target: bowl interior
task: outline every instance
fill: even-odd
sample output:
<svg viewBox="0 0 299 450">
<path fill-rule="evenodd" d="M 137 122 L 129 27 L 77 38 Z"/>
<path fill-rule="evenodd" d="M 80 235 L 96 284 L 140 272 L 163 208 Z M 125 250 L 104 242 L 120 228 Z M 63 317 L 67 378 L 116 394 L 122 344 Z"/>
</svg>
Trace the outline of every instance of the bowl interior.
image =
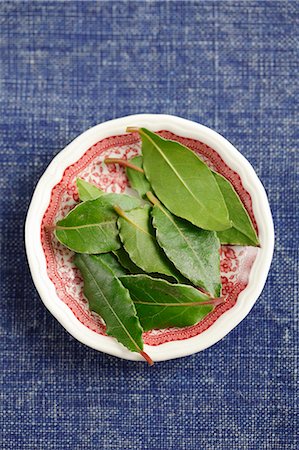
<svg viewBox="0 0 299 450">
<path fill-rule="evenodd" d="M 95 184 L 106 192 L 125 192 L 130 190 L 124 169 L 118 166 L 112 165 L 107 166 L 102 161 L 107 157 L 124 158 L 128 159 L 140 153 L 141 146 L 139 136 L 135 133 L 108 137 L 101 140 L 87 150 L 75 163 L 68 166 L 64 172 L 62 178 L 52 189 L 49 203 L 42 219 L 41 228 L 41 241 L 46 263 L 47 274 L 54 286 L 58 297 L 72 312 L 81 324 L 99 335 L 105 335 L 105 325 L 99 316 L 89 310 L 87 301 L 83 293 L 83 283 L 79 272 L 73 263 L 73 253 L 60 244 L 52 233 L 46 230 L 45 225 L 52 225 L 58 220 L 64 217 L 78 202 L 78 195 L 75 181 L 79 177 Z M 144 342 L 151 346 L 159 346 L 168 342 L 173 342 L 188 339 L 199 335 L 212 326 L 219 318 L 236 304 L 239 296 L 248 284 L 250 273 L 259 250 L 253 247 L 221 246 L 221 275 L 225 302 L 214 309 L 206 318 L 196 325 L 180 329 L 171 328 L 162 330 L 153 330 L 144 334 Z M 179 136 L 166 129 L 159 132 L 165 138 L 179 141 L 197 153 L 208 165 L 228 179 L 232 184 L 239 195 L 251 218 L 257 230 L 257 223 L 254 215 L 251 196 L 244 186 L 238 173 L 229 167 L 214 149 L 204 143 L 197 140 Z"/>
</svg>

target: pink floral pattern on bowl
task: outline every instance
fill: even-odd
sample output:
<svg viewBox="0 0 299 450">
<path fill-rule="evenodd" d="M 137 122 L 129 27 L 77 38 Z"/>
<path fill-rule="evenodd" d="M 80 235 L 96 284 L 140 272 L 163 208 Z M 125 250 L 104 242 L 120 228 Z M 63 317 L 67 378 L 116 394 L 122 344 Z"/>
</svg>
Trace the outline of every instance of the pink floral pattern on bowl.
<svg viewBox="0 0 299 450">
<path fill-rule="evenodd" d="M 45 225 L 51 225 L 66 215 L 78 203 L 78 195 L 75 181 L 79 177 L 95 184 L 107 192 L 125 192 L 128 187 L 128 181 L 124 170 L 118 166 L 112 165 L 107 166 L 103 162 L 106 157 L 124 158 L 129 159 L 139 154 L 141 146 L 139 136 L 135 133 L 106 138 L 92 146 L 77 162 L 66 169 L 60 182 L 52 189 L 50 202 L 42 220 L 41 233 L 41 239 L 44 253 L 46 258 L 48 275 L 55 286 L 58 297 L 68 306 L 76 317 L 83 325 L 100 334 L 105 334 L 105 325 L 100 317 L 89 310 L 88 303 L 83 293 L 83 284 L 80 273 L 73 263 L 74 253 L 60 244 L 51 232 L 45 230 Z M 251 268 L 256 257 L 258 249 L 253 247 L 221 246 L 221 275 L 223 286 L 222 292 L 225 301 L 214 309 L 206 318 L 196 325 L 181 329 L 173 328 L 161 330 L 154 330 L 144 333 L 144 343 L 154 346 L 167 342 L 187 339 L 198 335 L 207 329 L 223 314 L 235 305 L 239 295 L 247 286 Z M 227 166 L 217 152 L 205 144 L 199 141 L 178 136 L 165 130 L 158 133 L 163 137 L 177 141 L 185 145 L 200 155 L 208 165 L 228 179 L 233 185 L 240 197 L 257 229 L 256 223 L 253 213 L 250 194 L 245 190 L 238 174 Z"/>
</svg>

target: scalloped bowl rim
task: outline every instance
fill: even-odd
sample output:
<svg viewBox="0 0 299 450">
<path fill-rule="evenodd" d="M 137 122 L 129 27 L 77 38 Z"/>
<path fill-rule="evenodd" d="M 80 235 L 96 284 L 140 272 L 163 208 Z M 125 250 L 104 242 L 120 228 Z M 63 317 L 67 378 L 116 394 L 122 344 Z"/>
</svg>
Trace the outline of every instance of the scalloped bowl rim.
<svg viewBox="0 0 299 450">
<path fill-rule="evenodd" d="M 49 204 L 52 189 L 61 179 L 66 168 L 74 163 L 93 145 L 103 139 L 113 135 L 124 134 L 127 126 L 140 126 L 156 130 L 166 129 L 176 134 L 203 142 L 218 152 L 227 165 L 238 173 L 241 178 L 244 187 L 251 195 L 253 211 L 258 225 L 261 247 L 251 270 L 247 287 L 239 295 L 236 305 L 219 317 L 213 325 L 199 335 L 184 340 L 169 342 L 156 346 L 145 345 L 145 350 L 156 362 L 186 356 L 203 350 L 218 342 L 242 321 L 247 315 L 260 295 L 266 281 L 272 259 L 274 246 L 274 230 L 272 217 L 266 193 L 262 184 L 251 165 L 232 144 L 218 133 L 203 125 L 176 116 L 152 114 L 138 114 L 111 120 L 95 126 L 82 133 L 61 151 L 54 158 L 38 182 L 31 201 L 27 215 L 25 227 L 25 245 L 30 269 L 35 286 L 45 306 L 70 334 L 81 342 L 94 349 L 122 358 L 130 360 L 143 360 L 139 354 L 130 352 L 113 338 L 101 335 L 85 327 L 74 315 L 68 306 L 58 298 L 54 285 L 48 276 L 45 256 L 42 248 L 40 228 L 43 216 Z"/>
</svg>

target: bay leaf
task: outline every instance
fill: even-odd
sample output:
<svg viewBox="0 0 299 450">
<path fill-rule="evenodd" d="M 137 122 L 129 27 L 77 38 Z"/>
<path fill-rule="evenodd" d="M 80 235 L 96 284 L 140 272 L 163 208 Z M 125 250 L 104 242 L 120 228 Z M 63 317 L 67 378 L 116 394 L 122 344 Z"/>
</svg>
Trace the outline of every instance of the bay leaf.
<svg viewBox="0 0 299 450">
<path fill-rule="evenodd" d="M 249 215 L 238 195 L 229 181 L 219 174 L 214 172 L 213 174 L 221 191 L 227 206 L 229 212 L 229 216 L 233 226 L 230 229 L 222 231 L 218 231 L 217 234 L 222 244 L 240 245 L 259 246 L 259 240 Z"/>
<path fill-rule="evenodd" d="M 118 237 L 118 231 L 116 223 L 117 216 L 113 208 L 113 204 L 118 204 L 125 210 L 129 210 L 138 206 L 142 203 L 142 200 L 125 194 L 106 193 L 93 200 L 88 200 L 78 205 L 63 219 L 56 224 L 55 230 L 55 234 L 58 240 L 70 249 L 78 253 L 86 253 L 90 254 L 103 253 L 115 250 L 121 246 Z"/>
<path fill-rule="evenodd" d="M 136 310 L 128 291 L 114 274 L 109 265 L 109 260 L 113 255 L 82 255 L 76 254 L 74 262 L 81 272 L 84 282 L 84 294 L 88 300 L 90 309 L 100 315 L 105 322 L 107 334 L 115 338 L 122 344 L 131 351 L 140 353 L 151 365 L 152 363 L 151 359 L 143 352 L 142 328 L 136 312 Z"/>
<path fill-rule="evenodd" d="M 121 206 L 125 210 L 132 209 L 142 205 L 144 203 L 138 197 L 134 197 L 126 194 L 111 193 L 107 193 L 103 191 L 94 185 L 85 181 L 81 179 L 77 179 L 76 183 L 80 200 L 83 201 L 93 200 L 102 197 L 104 202 L 113 206 L 116 204 Z"/>
<path fill-rule="evenodd" d="M 113 252 L 121 266 L 126 269 L 132 274 L 139 274 L 143 272 L 141 268 L 136 265 L 130 258 L 123 246 L 120 247 L 120 248 Z"/>
<path fill-rule="evenodd" d="M 119 234 L 124 247 L 130 258 L 136 265 L 146 272 L 154 272 L 176 277 L 177 273 L 171 262 L 167 258 L 158 244 L 155 237 L 154 230 L 151 224 L 150 217 L 150 211 L 151 207 L 148 204 L 143 207 L 134 209 L 125 213 L 119 208 L 115 208 L 120 215 L 118 220 Z"/>
<path fill-rule="evenodd" d="M 125 194 L 109 193 L 105 193 L 101 198 L 103 202 L 104 203 L 111 206 L 112 208 L 116 205 L 120 206 L 123 210 L 128 211 L 135 208 L 139 207 L 144 203 L 140 198 Z"/>
<path fill-rule="evenodd" d="M 63 219 L 57 222 L 55 229 L 55 235 L 60 242 L 70 249 L 78 253 L 86 253 L 90 254 L 103 253 L 115 250 L 120 247 L 120 242 L 118 237 L 117 220 L 117 216 L 111 205 L 104 201 L 102 196 L 94 200 L 90 200 L 79 204 Z"/>
<path fill-rule="evenodd" d="M 115 252 L 111 253 L 104 253 L 100 255 L 101 256 L 101 261 L 107 265 L 116 277 L 122 276 L 128 274 L 127 270 L 120 264 L 115 254 L 118 250 Z M 95 256 L 99 256 L 99 255 L 95 255 Z"/>
<path fill-rule="evenodd" d="M 217 234 L 220 240 L 221 244 L 258 246 L 259 242 L 256 232 L 249 215 L 237 193 L 229 181 L 218 173 L 212 171 L 213 174 L 221 191 L 229 213 L 229 217 L 232 223 L 232 227 L 226 230 L 217 232 Z M 136 186 L 143 184 L 145 179 L 144 190 L 140 191 L 140 194 L 144 195 L 145 187 L 150 187 L 150 186 L 146 179 L 144 174 L 136 171 L 133 167 L 130 167 L 130 172 L 134 174 L 134 182 Z M 142 158 L 140 155 L 135 163 L 133 161 L 134 158 L 130 160 L 131 164 L 136 165 L 140 168 L 142 167 Z"/>
<path fill-rule="evenodd" d="M 123 270 L 127 270 L 127 272 L 123 272 L 123 274 L 141 274 L 146 273 L 142 269 L 137 266 L 130 258 L 128 254 L 125 250 L 123 246 L 117 250 L 113 252 L 118 261 L 118 263 L 122 266 Z M 188 280 L 181 275 L 180 273 L 176 271 L 175 276 L 171 276 L 159 273 L 151 273 L 151 276 L 155 278 L 161 278 L 173 283 L 179 282 L 182 283 L 190 284 Z"/>
<path fill-rule="evenodd" d="M 148 197 L 154 204 L 152 209 L 153 225 L 156 230 L 156 238 L 166 255 L 173 263 L 178 270 L 195 285 L 202 288 L 213 296 L 219 297 L 221 292 L 220 265 L 220 243 L 216 233 L 217 232 L 200 229 L 184 219 L 179 218 L 170 213 L 154 196 L 149 193 Z"/>
<path fill-rule="evenodd" d="M 184 327 L 193 325 L 197 323 L 213 310 L 214 306 L 223 301 L 220 299 L 212 299 L 193 287 L 179 284 L 172 284 L 164 280 L 153 278 L 145 274 L 139 275 L 126 275 L 119 278 L 122 283 L 129 291 L 136 308 L 137 314 L 143 329 L 145 331 L 170 327 Z"/>
<path fill-rule="evenodd" d="M 144 174 L 131 167 L 126 167 L 126 173 L 130 183 L 131 187 L 136 190 L 141 197 L 144 197 L 147 192 L 151 190 L 151 187 L 149 182 L 146 178 Z M 131 164 L 137 167 L 142 168 L 142 156 L 136 156 L 129 161 Z"/>
<path fill-rule="evenodd" d="M 77 188 L 79 197 L 82 202 L 84 201 L 96 199 L 106 193 L 93 184 L 88 182 L 83 179 L 77 178 L 76 183 Z"/>
<path fill-rule="evenodd" d="M 160 201 L 174 214 L 189 221 L 198 227 L 209 230 L 216 231 L 224 230 L 231 227 L 227 208 L 221 192 L 215 179 L 210 169 L 196 154 L 186 147 L 177 142 L 164 139 L 144 128 L 138 129 L 142 142 L 143 167 L 147 178 Z"/>
</svg>

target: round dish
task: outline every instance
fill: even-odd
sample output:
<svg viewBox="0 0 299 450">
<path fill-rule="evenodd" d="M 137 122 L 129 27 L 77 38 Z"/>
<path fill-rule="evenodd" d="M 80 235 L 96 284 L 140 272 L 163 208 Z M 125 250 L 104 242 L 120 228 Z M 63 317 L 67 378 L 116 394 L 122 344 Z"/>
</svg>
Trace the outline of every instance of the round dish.
<svg viewBox="0 0 299 450">
<path fill-rule="evenodd" d="M 234 328 L 247 315 L 259 296 L 265 283 L 272 259 L 274 243 L 274 233 L 272 217 L 265 190 L 249 162 L 224 138 L 214 131 L 202 125 L 175 116 L 143 114 L 116 119 L 96 126 L 86 131 L 72 142 L 54 158 L 37 185 L 27 215 L 25 230 L 25 239 L 27 255 L 32 276 L 36 287 L 45 305 L 56 318 L 76 339 L 97 350 L 129 360 L 143 360 L 139 354 L 130 352 L 115 340 L 103 334 L 100 318 L 90 317 L 92 327 L 76 312 L 75 291 L 81 280 L 75 283 L 76 274 L 71 276 L 71 283 L 68 287 L 67 302 L 63 297 L 63 276 L 55 279 L 54 255 L 65 261 L 71 261 L 71 255 L 54 247 L 47 239 L 43 231 L 45 222 L 51 215 L 51 211 L 69 210 L 76 197 L 73 181 L 64 186 L 64 192 L 71 195 L 64 197 L 65 206 L 60 206 L 63 179 L 64 181 L 76 166 L 77 173 L 91 163 L 96 154 L 97 148 L 101 148 L 118 153 L 120 148 L 128 154 L 136 152 L 136 139 L 130 142 L 125 132 L 127 126 L 136 126 L 148 128 L 153 131 L 168 130 L 161 133 L 165 137 L 177 139 L 199 151 L 205 157 L 204 149 L 211 165 L 226 167 L 226 172 L 232 174 L 232 182 L 237 183 L 243 193 L 243 201 L 257 225 L 261 248 L 247 251 L 246 260 L 238 274 L 237 286 L 242 285 L 228 309 L 218 312 L 213 319 L 206 322 L 207 326 L 181 333 L 164 331 L 165 337 L 156 338 L 155 333 L 146 337 L 145 350 L 155 362 L 185 356 L 202 350 L 216 343 Z M 222 263 L 227 266 L 227 256 L 230 267 L 235 262 L 230 260 L 229 247 Z M 116 188 L 119 192 L 125 188 L 123 174 Z M 234 261 L 242 258 L 236 249 L 237 256 L 233 256 Z M 115 189 L 113 182 L 109 188 Z M 228 292 L 228 301 L 232 300 Z M 227 278 L 227 285 L 232 284 Z M 104 180 L 109 179 L 108 174 Z"/>
</svg>

